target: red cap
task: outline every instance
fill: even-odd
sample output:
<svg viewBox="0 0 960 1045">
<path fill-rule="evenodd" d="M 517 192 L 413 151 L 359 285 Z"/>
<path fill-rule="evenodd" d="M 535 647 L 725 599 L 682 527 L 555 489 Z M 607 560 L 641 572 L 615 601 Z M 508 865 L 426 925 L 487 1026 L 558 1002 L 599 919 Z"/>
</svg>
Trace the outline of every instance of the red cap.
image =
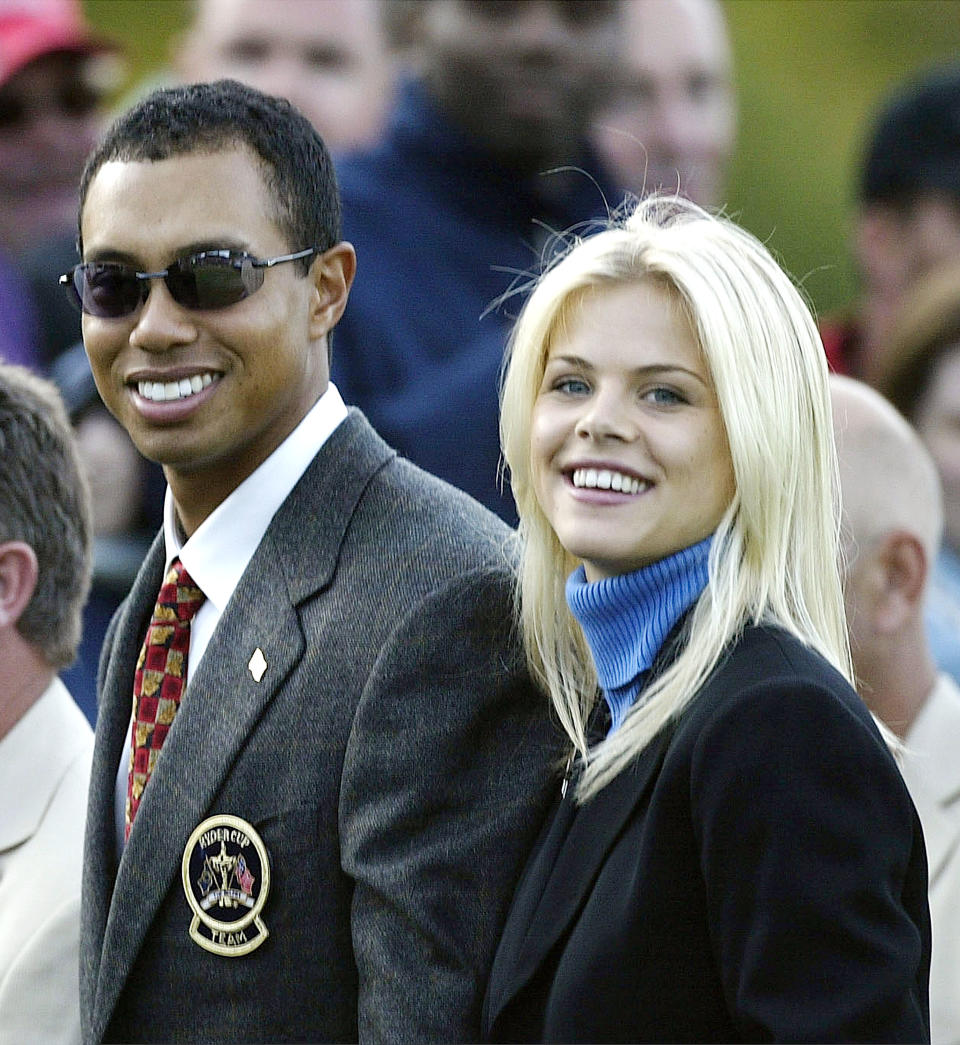
<svg viewBox="0 0 960 1045">
<path fill-rule="evenodd" d="M 0 0 L 0 87 L 29 63 L 45 55 L 58 52 L 90 54 L 113 49 L 109 43 L 96 37 L 84 22 L 79 0 Z"/>
</svg>

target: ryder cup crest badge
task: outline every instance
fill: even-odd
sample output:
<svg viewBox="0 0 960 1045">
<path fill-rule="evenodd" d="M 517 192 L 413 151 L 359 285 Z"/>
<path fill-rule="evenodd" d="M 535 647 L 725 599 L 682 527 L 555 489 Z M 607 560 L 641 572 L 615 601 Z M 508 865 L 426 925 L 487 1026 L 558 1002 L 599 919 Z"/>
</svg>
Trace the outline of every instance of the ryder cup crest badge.
<svg viewBox="0 0 960 1045">
<path fill-rule="evenodd" d="M 193 913 L 189 934 L 199 946 L 220 956 L 237 957 L 253 952 L 266 938 L 269 932 L 260 915 L 269 893 L 270 873 L 268 854 L 262 839 L 248 822 L 236 816 L 222 814 L 205 819 L 192 833 L 185 848 L 182 860 L 182 881 L 187 901 Z"/>
</svg>

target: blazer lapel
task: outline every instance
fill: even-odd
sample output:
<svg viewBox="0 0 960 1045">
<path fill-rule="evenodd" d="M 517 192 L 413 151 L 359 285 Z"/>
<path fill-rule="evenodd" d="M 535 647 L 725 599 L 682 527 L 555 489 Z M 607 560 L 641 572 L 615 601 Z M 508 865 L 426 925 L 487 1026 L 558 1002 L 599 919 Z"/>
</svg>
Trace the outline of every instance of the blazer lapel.
<svg viewBox="0 0 960 1045">
<path fill-rule="evenodd" d="M 109 894 L 110 875 L 97 898 L 103 944 L 96 989 L 97 1033 L 102 1034 L 149 928 L 172 883 L 179 879 L 183 851 L 192 831 L 206 817 L 244 742 L 306 648 L 296 605 L 331 583 L 344 534 L 357 502 L 372 474 L 394 455 L 356 411 L 352 411 L 315 458 L 270 525 L 220 621 L 195 675 L 188 680 L 187 690 L 146 791 L 117 872 L 112 898 Z M 142 627 L 115 655 L 113 671 L 129 677 L 123 684 L 132 687 L 132 667 L 142 641 Z M 102 836 L 105 821 L 113 826 L 112 806 L 102 801 L 92 813 Z M 160 584 L 163 561 L 162 538 L 159 562 L 147 602 L 150 613 Z M 113 713 L 124 718 L 123 733 L 129 724 L 130 696 L 124 709 Z M 257 649 L 263 672 L 250 667 Z M 120 748 L 114 744 L 112 766 L 115 773 Z M 102 779 L 97 791 L 114 793 Z"/>
<path fill-rule="evenodd" d="M 618 775 L 597 797 L 577 808 L 569 791 L 536 851 L 518 889 L 493 970 L 488 993 L 488 1026 L 492 1027 L 500 1013 L 530 981 L 562 935 L 567 933 L 590 893 L 601 869 L 625 822 L 652 785 L 673 732 L 669 727 L 650 743 L 635 764 Z"/>
</svg>

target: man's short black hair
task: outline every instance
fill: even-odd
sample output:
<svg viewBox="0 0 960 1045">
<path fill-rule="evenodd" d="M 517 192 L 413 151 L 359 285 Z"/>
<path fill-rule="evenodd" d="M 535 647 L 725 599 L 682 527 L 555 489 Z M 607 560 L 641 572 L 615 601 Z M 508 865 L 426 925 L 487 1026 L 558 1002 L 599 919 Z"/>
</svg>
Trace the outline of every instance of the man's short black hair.
<svg viewBox="0 0 960 1045">
<path fill-rule="evenodd" d="M 341 239 L 341 206 L 334 170 L 325 144 L 308 119 L 287 100 L 265 94 L 236 81 L 224 80 L 155 90 L 118 118 L 88 159 L 81 178 L 79 213 L 81 217 L 91 181 L 105 162 L 158 161 L 193 153 L 214 152 L 237 146 L 248 148 L 263 162 L 265 181 L 275 200 L 277 224 L 286 237 L 291 252 L 313 246 L 324 252 Z M 305 273 L 313 259 L 307 258 L 297 263 Z M 232 187 L 224 184 L 223 193 L 230 194 Z"/>
<path fill-rule="evenodd" d="M 923 195 L 930 193 L 945 194 L 960 205 L 960 63 L 934 68 L 920 79 L 896 91 L 880 113 L 867 149 L 860 185 L 860 201 L 867 203 L 881 203 L 907 208 Z"/>
</svg>

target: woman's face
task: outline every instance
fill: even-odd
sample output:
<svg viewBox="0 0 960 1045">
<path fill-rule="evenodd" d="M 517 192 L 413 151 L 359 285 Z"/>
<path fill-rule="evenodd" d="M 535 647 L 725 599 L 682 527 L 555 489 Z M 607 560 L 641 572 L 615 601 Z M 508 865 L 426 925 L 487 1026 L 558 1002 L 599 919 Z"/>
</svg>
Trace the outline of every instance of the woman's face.
<svg viewBox="0 0 960 1045">
<path fill-rule="evenodd" d="M 587 578 L 592 581 L 638 569 L 705 538 L 715 530 L 735 491 L 732 463 L 717 398 L 694 332 L 671 293 L 655 282 L 646 281 L 590 291 L 573 314 L 565 332 L 554 339 L 534 408 L 532 428 L 532 467 L 537 498 L 565 550 L 584 561 Z"/>
</svg>

